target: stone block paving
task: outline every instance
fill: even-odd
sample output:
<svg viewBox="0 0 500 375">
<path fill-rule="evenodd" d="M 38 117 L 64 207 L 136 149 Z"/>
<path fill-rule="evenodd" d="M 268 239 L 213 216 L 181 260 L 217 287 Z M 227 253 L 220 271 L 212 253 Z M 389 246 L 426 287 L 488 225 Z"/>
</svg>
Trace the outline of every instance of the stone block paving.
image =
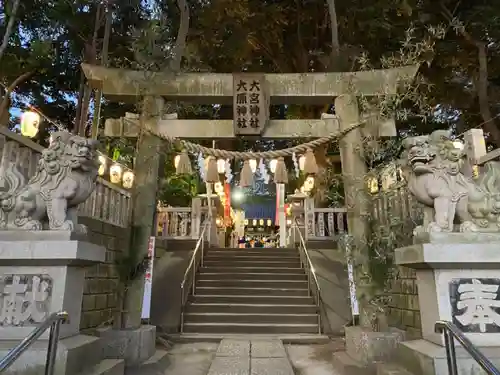
<svg viewBox="0 0 500 375">
<path fill-rule="evenodd" d="M 223 339 L 218 348 L 214 359 L 209 370 L 208 375 L 295 375 L 281 340 L 245 340 Z"/>
</svg>

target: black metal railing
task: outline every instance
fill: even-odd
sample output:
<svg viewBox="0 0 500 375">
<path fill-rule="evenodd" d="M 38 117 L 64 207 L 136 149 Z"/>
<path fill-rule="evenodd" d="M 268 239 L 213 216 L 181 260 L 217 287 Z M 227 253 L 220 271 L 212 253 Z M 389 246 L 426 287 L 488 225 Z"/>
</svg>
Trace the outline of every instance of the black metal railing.
<svg viewBox="0 0 500 375">
<path fill-rule="evenodd" d="M 477 349 L 465 336 L 459 329 L 457 326 L 450 322 L 446 321 L 438 321 L 435 325 L 435 329 L 436 333 L 442 333 L 444 337 L 448 369 L 449 375 L 457 375 L 459 374 L 457 366 L 457 362 L 455 348 L 455 340 L 457 340 L 462 346 L 478 364 L 486 373 L 488 375 L 500 375 L 500 372 L 492 362 L 486 358 L 484 354 Z"/>
<path fill-rule="evenodd" d="M 65 311 L 52 314 L 36 328 L 24 339 L 8 353 L 4 358 L 0 360 L 0 373 L 6 370 L 31 346 L 46 330 L 50 328 L 48 347 L 45 368 L 45 375 L 53 375 L 55 367 L 60 328 L 60 324 L 68 320 L 68 315 Z"/>
</svg>

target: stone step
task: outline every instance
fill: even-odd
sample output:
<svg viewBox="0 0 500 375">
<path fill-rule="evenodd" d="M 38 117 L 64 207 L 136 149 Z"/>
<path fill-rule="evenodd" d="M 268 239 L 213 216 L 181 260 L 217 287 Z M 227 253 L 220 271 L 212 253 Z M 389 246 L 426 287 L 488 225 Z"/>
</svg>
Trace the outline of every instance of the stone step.
<svg viewBox="0 0 500 375">
<path fill-rule="evenodd" d="M 125 371 L 125 361 L 122 359 L 107 359 L 100 361 L 97 365 L 93 366 L 90 370 L 84 372 L 83 374 L 88 375 L 123 375 Z"/>
<path fill-rule="evenodd" d="M 189 296 L 189 301 L 196 303 L 221 303 L 232 304 L 236 303 L 255 304 L 264 304 L 287 305 L 311 305 L 315 306 L 313 298 L 305 296 L 294 296 L 252 295 L 197 295 L 193 296 Z"/>
<path fill-rule="evenodd" d="M 282 340 L 283 344 L 311 345 L 318 344 L 318 345 L 327 344 L 331 341 L 327 335 L 311 334 L 247 334 L 209 333 L 183 333 L 181 334 L 172 334 L 168 336 L 171 341 L 178 343 L 214 342 L 219 342 L 223 339 L 242 340 L 272 340 L 277 339 Z"/>
<path fill-rule="evenodd" d="M 375 366 L 371 369 L 364 366 L 360 363 L 356 361 L 351 357 L 344 351 L 333 352 L 332 359 L 332 363 L 334 367 L 338 370 L 341 375 L 375 375 Z"/>
<path fill-rule="evenodd" d="M 406 369 L 399 365 L 391 363 L 386 364 L 384 363 L 380 363 L 382 364 L 377 364 L 376 369 L 376 375 L 413 375 L 412 373 L 406 370 Z"/>
<path fill-rule="evenodd" d="M 266 288 L 244 287 L 239 287 L 235 288 L 225 287 L 224 288 L 218 287 L 202 287 L 196 286 L 195 291 L 196 295 L 223 295 L 230 296 L 234 295 L 239 296 L 308 296 L 310 291 L 306 288 L 297 289 L 281 288 Z"/>
<path fill-rule="evenodd" d="M 226 322 L 222 323 L 200 323 L 184 322 L 184 332 L 189 333 L 212 333 L 235 334 L 283 334 L 308 333 L 310 334 L 319 333 L 318 324 L 286 324 L 282 323 L 278 324 L 254 323 L 230 323 Z"/>
<path fill-rule="evenodd" d="M 236 261 L 263 261 L 268 260 L 273 261 L 277 261 L 281 260 L 286 261 L 300 261 L 299 254 L 293 255 L 293 254 L 269 253 L 217 253 L 210 252 L 204 256 L 204 261 L 223 261 L 227 260 Z"/>
<path fill-rule="evenodd" d="M 301 268 L 300 260 L 282 260 L 278 258 L 275 260 L 262 260 L 258 259 L 252 260 L 239 260 L 232 258 L 227 259 L 219 260 L 204 260 L 203 265 L 208 268 L 226 267 L 237 268 L 241 267 L 243 268 L 247 267 L 256 268 L 265 268 L 269 267 L 274 268 Z"/>
<path fill-rule="evenodd" d="M 264 248 L 226 248 L 214 247 L 209 249 L 210 252 L 259 252 L 263 253 L 268 252 L 291 253 L 298 253 L 298 249 L 296 248 L 282 248 L 278 247 Z"/>
<path fill-rule="evenodd" d="M 251 280 L 245 279 L 240 274 L 240 277 L 236 279 L 232 280 L 228 279 L 216 280 L 206 279 L 203 277 L 198 277 L 196 287 L 212 287 L 223 288 L 227 287 L 234 288 L 249 288 L 253 287 L 260 288 L 271 288 L 298 289 L 306 289 L 307 291 L 308 285 L 307 280 Z"/>
<path fill-rule="evenodd" d="M 307 281 L 307 276 L 302 269 L 299 269 L 300 272 L 292 273 L 263 273 L 253 272 L 250 269 L 249 272 L 242 272 L 238 273 L 227 271 L 229 272 L 210 272 L 205 269 L 200 272 L 198 276 L 198 280 L 214 280 L 218 281 L 225 280 L 246 280 L 267 281 L 271 280 L 276 281 L 283 281 L 281 280 L 290 281 Z"/>
<path fill-rule="evenodd" d="M 222 313 L 218 312 L 212 313 L 192 313 L 188 312 L 184 316 L 185 323 L 197 322 L 212 323 L 259 323 L 274 324 L 278 323 L 295 324 L 318 324 L 318 314 L 295 314 L 291 313 L 285 314 L 246 313 Z"/>
<path fill-rule="evenodd" d="M 286 304 L 273 304 L 271 301 L 270 304 L 230 303 L 232 304 L 224 303 L 188 303 L 186 310 L 187 313 L 219 313 L 236 314 L 240 313 L 257 314 L 284 314 L 288 313 L 297 314 L 316 314 L 318 310 L 317 305 L 295 304 L 288 305 Z"/>
<path fill-rule="evenodd" d="M 224 273 L 234 273 L 238 274 L 247 273 L 263 273 L 267 274 L 272 273 L 279 273 L 294 274 L 305 275 L 304 269 L 299 266 L 293 267 L 282 267 L 270 266 L 266 263 L 267 267 L 265 266 L 259 266 L 248 264 L 242 266 L 230 265 L 231 266 L 226 265 L 208 266 L 205 264 L 200 270 L 200 274 L 207 273 L 215 273 L 219 272 Z"/>
</svg>

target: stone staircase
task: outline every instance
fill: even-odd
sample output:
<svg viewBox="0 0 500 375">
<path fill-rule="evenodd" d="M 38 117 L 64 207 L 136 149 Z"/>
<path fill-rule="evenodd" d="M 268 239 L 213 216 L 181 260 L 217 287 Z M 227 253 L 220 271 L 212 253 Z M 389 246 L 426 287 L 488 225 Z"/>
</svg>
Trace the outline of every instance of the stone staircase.
<svg viewBox="0 0 500 375">
<path fill-rule="evenodd" d="M 309 292 L 306 273 L 301 266 L 298 249 L 272 248 L 228 249 L 211 248 L 205 256 L 204 263 L 197 275 L 194 295 L 189 296 L 184 315 L 184 333 L 209 334 L 273 334 L 277 335 L 298 334 L 319 334 L 318 308 Z"/>
</svg>

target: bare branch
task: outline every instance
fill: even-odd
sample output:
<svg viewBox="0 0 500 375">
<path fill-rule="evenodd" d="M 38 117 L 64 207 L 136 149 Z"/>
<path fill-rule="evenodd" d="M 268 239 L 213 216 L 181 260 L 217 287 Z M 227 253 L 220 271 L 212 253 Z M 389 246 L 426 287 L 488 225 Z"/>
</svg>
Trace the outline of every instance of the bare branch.
<svg viewBox="0 0 500 375">
<path fill-rule="evenodd" d="M 20 0 L 14 0 L 14 2 L 5 33 L 3 37 L 2 43 L 0 47 L 0 61 L 6 49 L 7 48 L 10 37 L 13 31 L 15 21 L 17 12 L 20 4 Z"/>
</svg>

